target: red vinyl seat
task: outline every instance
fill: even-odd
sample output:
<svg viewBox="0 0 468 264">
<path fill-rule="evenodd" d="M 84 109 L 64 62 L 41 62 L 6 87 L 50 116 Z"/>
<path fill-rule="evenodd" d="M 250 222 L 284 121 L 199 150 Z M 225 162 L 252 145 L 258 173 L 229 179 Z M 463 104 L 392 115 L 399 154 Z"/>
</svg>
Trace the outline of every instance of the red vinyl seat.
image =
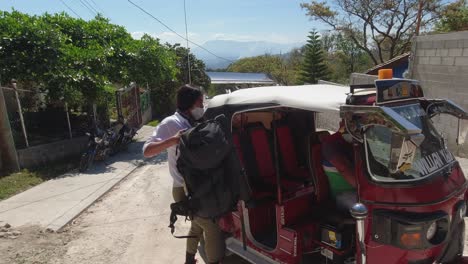
<svg viewBox="0 0 468 264">
<path fill-rule="evenodd" d="M 286 175 L 292 178 L 302 180 L 305 182 L 311 178 L 309 171 L 305 168 L 299 166 L 296 151 L 294 144 L 292 135 L 291 130 L 288 126 L 284 125 L 280 125 L 276 127 L 277 135 L 278 142 L 281 155 L 282 164 L 284 168 Z"/>
<path fill-rule="evenodd" d="M 276 172 L 271 151 L 269 138 L 266 129 L 262 126 L 256 126 L 250 128 L 248 130 L 255 157 L 256 163 L 258 170 L 259 175 L 263 182 L 274 186 L 277 184 L 276 179 Z M 280 183 L 283 189 L 288 192 L 293 191 L 297 189 L 301 186 L 303 186 L 303 183 L 300 183 L 286 179 L 281 179 Z"/>
</svg>

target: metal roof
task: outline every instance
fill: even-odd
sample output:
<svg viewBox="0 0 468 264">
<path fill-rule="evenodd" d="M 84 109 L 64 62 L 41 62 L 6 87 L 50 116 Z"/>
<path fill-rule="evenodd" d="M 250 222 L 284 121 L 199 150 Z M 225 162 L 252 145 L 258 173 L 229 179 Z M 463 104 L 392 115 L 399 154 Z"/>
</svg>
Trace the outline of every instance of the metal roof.
<svg viewBox="0 0 468 264">
<path fill-rule="evenodd" d="M 367 74 L 376 74 L 378 70 L 383 68 L 386 67 L 393 67 L 394 64 L 396 64 L 400 63 L 404 61 L 408 61 L 411 54 L 412 53 L 408 52 L 395 57 L 381 64 L 375 66 L 371 68 L 366 71 Z"/>
<path fill-rule="evenodd" d="M 207 72 L 207 74 L 210 78 L 212 84 L 275 84 L 276 82 L 270 78 L 267 74 L 263 73 L 249 73 L 227 72 Z"/>
<path fill-rule="evenodd" d="M 225 105 L 254 105 L 271 104 L 281 106 L 320 112 L 334 112 L 339 111 L 340 106 L 345 104 L 347 96 L 350 90 L 348 86 L 342 86 L 326 84 L 318 84 L 314 85 L 292 86 L 275 86 L 251 88 L 238 90 L 229 94 L 219 95 L 211 99 L 208 108 L 213 108 Z"/>
</svg>

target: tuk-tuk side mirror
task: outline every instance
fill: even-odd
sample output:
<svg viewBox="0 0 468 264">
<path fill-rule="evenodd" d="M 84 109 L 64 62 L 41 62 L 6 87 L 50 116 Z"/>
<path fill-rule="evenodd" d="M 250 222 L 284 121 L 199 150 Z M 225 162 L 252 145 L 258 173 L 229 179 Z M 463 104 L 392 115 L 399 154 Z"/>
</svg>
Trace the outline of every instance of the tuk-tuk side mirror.
<svg viewBox="0 0 468 264">
<path fill-rule="evenodd" d="M 461 107 L 452 101 L 443 99 L 437 99 L 429 100 L 425 99 L 422 101 L 425 105 L 424 109 L 425 108 L 427 115 L 431 118 L 437 115 L 442 114 L 446 114 L 451 115 L 458 118 L 457 144 L 461 145 L 465 143 L 468 132 L 468 113 Z"/>
</svg>

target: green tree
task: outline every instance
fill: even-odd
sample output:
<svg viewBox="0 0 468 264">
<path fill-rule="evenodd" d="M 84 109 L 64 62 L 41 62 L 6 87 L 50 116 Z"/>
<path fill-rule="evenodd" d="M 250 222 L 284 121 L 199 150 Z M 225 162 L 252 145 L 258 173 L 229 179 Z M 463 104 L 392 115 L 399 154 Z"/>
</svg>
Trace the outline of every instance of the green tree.
<svg viewBox="0 0 468 264">
<path fill-rule="evenodd" d="M 324 53 L 322 43 L 319 36 L 316 31 L 311 31 L 305 49 L 305 57 L 302 66 L 301 76 L 301 80 L 306 83 L 315 84 L 321 79 L 326 79 L 328 75 L 328 70 L 325 61 Z"/>
<path fill-rule="evenodd" d="M 190 71 L 191 83 L 204 89 L 208 89 L 210 85 L 210 80 L 206 72 L 206 68 L 205 64 L 201 59 L 197 59 L 195 55 L 187 50 L 187 48 L 183 47 L 179 44 L 169 45 L 171 44 L 165 44 L 177 55 L 176 66 L 179 70 L 177 77 L 178 82 L 182 84 L 185 83 L 189 83 L 188 71 L 188 61 L 187 56 L 189 56 L 190 62 Z"/>
<path fill-rule="evenodd" d="M 410 49 L 412 38 L 415 34 L 416 23 L 420 0 L 377 0 L 373 1 L 365 0 L 334 0 L 328 3 L 312 0 L 308 3 L 302 3 L 301 7 L 306 10 L 307 14 L 311 19 L 323 22 L 335 31 L 343 33 L 346 37 L 350 39 L 362 50 L 367 53 L 375 65 L 379 64 L 406 52 Z M 421 25 L 424 28 L 431 26 L 437 17 L 441 7 L 441 0 L 427 0 L 423 2 Z"/>
<path fill-rule="evenodd" d="M 436 24 L 435 30 L 438 32 L 444 32 L 459 31 L 468 30 L 468 8 L 465 0 L 460 0 L 446 6 L 442 12 L 440 19 Z"/>
<path fill-rule="evenodd" d="M 46 14 L 39 16 L 31 16 L 14 10 L 10 12 L 0 11 L 0 70 L 1 82 L 5 83 L 14 78 L 29 89 L 38 88 L 47 95 L 47 103 L 62 102 L 68 102 L 70 106 L 85 106 L 95 103 L 104 106 L 113 99 L 115 88 L 120 88 L 134 81 L 143 86 L 147 85 L 151 89 L 152 101 L 156 115 L 167 113 L 173 106 L 171 97 L 179 84 L 185 82 L 178 79 L 179 70 L 176 64 L 179 58 L 174 49 L 162 44 L 156 39 L 146 36 L 138 40 L 132 38 L 125 28 L 110 23 L 109 20 L 99 15 L 88 21 L 71 17 L 65 13 L 55 14 Z"/>
<path fill-rule="evenodd" d="M 243 58 L 231 64 L 227 69 L 227 71 L 232 72 L 257 73 L 266 73 L 278 83 L 284 85 L 289 85 L 294 84 L 294 73 L 289 64 L 282 58 L 279 56 L 266 54 L 258 56 Z"/>
</svg>

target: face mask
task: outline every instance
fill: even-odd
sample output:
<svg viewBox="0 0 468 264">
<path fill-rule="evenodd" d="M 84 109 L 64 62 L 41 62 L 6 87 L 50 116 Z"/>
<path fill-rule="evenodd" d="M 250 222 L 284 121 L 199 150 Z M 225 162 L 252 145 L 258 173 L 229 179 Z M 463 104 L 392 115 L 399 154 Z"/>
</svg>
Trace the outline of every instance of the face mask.
<svg viewBox="0 0 468 264">
<path fill-rule="evenodd" d="M 191 110 L 191 114 L 194 119 L 197 120 L 201 119 L 203 117 L 204 113 L 204 108 L 199 107 L 195 107 L 195 108 Z"/>
</svg>

